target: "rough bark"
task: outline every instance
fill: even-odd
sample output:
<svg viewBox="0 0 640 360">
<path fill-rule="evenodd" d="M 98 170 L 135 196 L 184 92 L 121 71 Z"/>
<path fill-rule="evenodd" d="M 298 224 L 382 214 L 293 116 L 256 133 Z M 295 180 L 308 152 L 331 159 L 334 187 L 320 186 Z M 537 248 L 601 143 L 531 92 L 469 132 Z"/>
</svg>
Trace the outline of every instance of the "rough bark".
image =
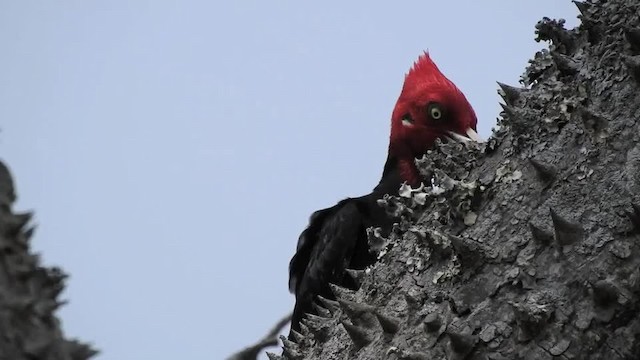
<svg viewBox="0 0 640 360">
<path fill-rule="evenodd" d="M 386 197 L 380 204 L 400 218 L 391 236 L 384 240 L 371 231 L 370 242 L 381 249 L 378 263 L 361 275 L 359 291 L 334 288 L 339 302 L 327 303 L 325 316 L 309 316 L 295 342 L 284 339 L 283 355 L 269 355 L 271 359 L 555 359 L 640 359 L 640 167 L 640 0 L 596 0 L 577 4 L 581 12 L 581 23 L 576 29 L 564 30 L 563 21 L 544 19 L 536 26 L 538 41 L 550 41 L 549 49 L 537 53 L 522 77 L 523 88 L 500 85 L 505 103 L 498 128 L 484 146 L 470 147 L 455 143 L 441 144 L 417 162 L 428 185 L 418 189 L 403 188 L 399 197 Z"/>
<path fill-rule="evenodd" d="M 63 304 L 57 297 L 63 289 L 66 275 L 57 267 L 48 268 L 42 266 L 38 255 L 31 252 L 29 242 L 35 230 L 34 226 L 29 225 L 32 213 L 13 213 L 12 205 L 16 199 L 12 177 L 6 166 L 0 162 L 0 335 L 0 360 L 85 360 L 97 353 L 88 346 L 73 340 L 67 340 L 62 333 L 59 321 L 55 315 L 55 310 Z"/>
</svg>

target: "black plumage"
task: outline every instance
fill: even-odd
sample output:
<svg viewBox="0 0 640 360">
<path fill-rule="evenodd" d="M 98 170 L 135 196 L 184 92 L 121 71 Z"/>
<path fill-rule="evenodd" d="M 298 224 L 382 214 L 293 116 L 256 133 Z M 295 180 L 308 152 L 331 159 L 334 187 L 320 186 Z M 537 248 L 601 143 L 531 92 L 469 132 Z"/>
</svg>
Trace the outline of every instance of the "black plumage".
<svg viewBox="0 0 640 360">
<path fill-rule="evenodd" d="M 370 226 L 381 227 L 385 234 L 390 230 L 393 220 L 376 201 L 386 194 L 397 194 L 402 181 L 400 177 L 396 160 L 390 156 L 387 161 L 380 181 L 371 193 L 363 196 L 344 199 L 332 207 L 316 211 L 311 215 L 308 227 L 300 234 L 295 255 L 290 262 L 289 270 L 290 274 L 289 283 L 290 291 L 296 295 L 296 303 L 293 314 L 291 329 L 299 332 L 299 323 L 305 313 L 317 314 L 312 305 L 318 295 L 331 299 L 335 298 L 330 289 L 329 283 L 355 289 L 356 283 L 345 273 L 345 269 L 363 269 L 375 262 L 377 256 L 369 251 L 366 230 Z"/>
</svg>

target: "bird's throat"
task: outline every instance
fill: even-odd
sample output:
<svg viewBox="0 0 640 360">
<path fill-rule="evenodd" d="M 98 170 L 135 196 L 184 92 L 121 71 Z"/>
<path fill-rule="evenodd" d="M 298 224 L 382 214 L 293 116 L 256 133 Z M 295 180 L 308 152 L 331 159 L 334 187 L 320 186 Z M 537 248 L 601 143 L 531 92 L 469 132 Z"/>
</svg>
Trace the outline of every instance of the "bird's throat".
<svg viewBox="0 0 640 360">
<path fill-rule="evenodd" d="M 418 187 L 421 181 L 420 175 L 415 163 L 415 159 L 411 158 L 412 159 L 399 159 L 397 164 L 399 173 L 402 180 L 406 182 L 413 187 Z"/>
<path fill-rule="evenodd" d="M 390 155 L 387 160 L 380 181 L 373 191 L 381 195 L 388 194 L 397 195 L 399 189 L 402 183 L 405 182 L 414 187 L 420 186 L 421 178 L 415 163 L 415 159 L 411 158 L 400 158 Z"/>
</svg>

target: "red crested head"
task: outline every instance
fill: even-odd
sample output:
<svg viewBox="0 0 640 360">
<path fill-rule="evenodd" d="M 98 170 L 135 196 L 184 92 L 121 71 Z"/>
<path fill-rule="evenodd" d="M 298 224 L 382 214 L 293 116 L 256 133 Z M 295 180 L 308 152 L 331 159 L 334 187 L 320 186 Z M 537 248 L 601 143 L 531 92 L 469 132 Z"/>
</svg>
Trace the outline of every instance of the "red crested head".
<svg viewBox="0 0 640 360">
<path fill-rule="evenodd" d="M 405 81 L 401 92 L 392 114 L 389 155 L 396 158 L 399 162 L 401 167 L 401 173 L 405 181 L 412 183 L 418 183 L 418 175 L 414 164 L 414 159 L 433 147 L 437 138 L 453 138 L 479 141 L 476 131 L 477 118 L 473 109 L 461 91 L 448 79 L 443 75 L 429 56 L 426 51 L 418 59 L 405 77 Z"/>
</svg>

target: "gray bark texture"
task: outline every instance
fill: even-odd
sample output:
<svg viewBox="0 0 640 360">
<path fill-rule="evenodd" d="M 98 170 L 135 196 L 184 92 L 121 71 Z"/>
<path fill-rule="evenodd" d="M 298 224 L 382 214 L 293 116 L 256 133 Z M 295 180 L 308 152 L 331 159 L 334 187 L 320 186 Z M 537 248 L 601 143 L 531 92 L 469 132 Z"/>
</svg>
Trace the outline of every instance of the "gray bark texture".
<svg viewBox="0 0 640 360">
<path fill-rule="evenodd" d="M 417 163 L 427 185 L 417 189 L 402 187 L 399 197 L 386 197 L 379 202 L 399 219 L 390 237 L 382 239 L 377 231 L 370 231 L 370 244 L 380 250 L 379 261 L 367 271 L 351 273 L 362 284 L 356 292 L 334 287 L 338 301 L 325 301 L 320 316 L 308 316 L 294 342 L 284 339 L 283 355 L 268 354 L 271 359 L 492 359 L 640 359 L 640 37 L 640 0 L 595 0 L 578 4 L 581 25 L 568 31 L 561 20 L 542 19 L 536 27 L 537 41 L 550 41 L 550 48 L 534 55 L 521 80 L 524 87 L 499 86 L 505 103 L 498 126 L 488 142 L 477 147 L 456 143 L 439 144 Z"/>
<path fill-rule="evenodd" d="M 31 252 L 29 242 L 36 228 L 28 224 L 32 213 L 14 213 L 11 208 L 16 198 L 12 177 L 6 166 L 0 162 L 0 360 L 85 360 L 97 353 L 88 346 L 73 340 L 67 340 L 63 335 L 59 321 L 55 315 L 55 310 L 63 304 L 57 297 L 63 291 L 66 275 L 57 267 L 48 268 L 42 266 L 38 255 Z"/>
</svg>

